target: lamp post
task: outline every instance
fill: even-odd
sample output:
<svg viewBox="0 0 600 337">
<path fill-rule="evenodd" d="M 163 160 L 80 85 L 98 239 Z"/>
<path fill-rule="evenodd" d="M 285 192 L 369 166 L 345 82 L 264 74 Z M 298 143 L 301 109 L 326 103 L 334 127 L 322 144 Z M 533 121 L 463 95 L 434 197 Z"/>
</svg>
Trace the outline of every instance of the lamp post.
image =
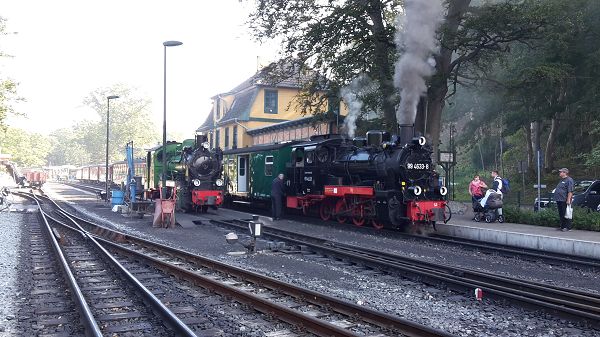
<svg viewBox="0 0 600 337">
<path fill-rule="evenodd" d="M 162 159 L 162 166 L 163 170 L 162 175 L 162 188 L 166 187 L 166 174 L 167 170 L 166 163 L 166 120 L 166 53 L 167 47 L 172 47 L 182 45 L 182 42 L 178 41 L 163 41 L 164 51 L 164 99 L 163 122 L 163 136 Z"/>
<path fill-rule="evenodd" d="M 108 168 L 109 145 L 109 131 L 110 109 L 110 103 L 111 99 L 116 99 L 120 97 L 116 95 L 112 95 L 107 97 L 107 124 L 106 141 L 106 145 L 105 178 L 105 194 L 106 192 L 105 202 L 108 202 L 109 191 Z"/>
</svg>

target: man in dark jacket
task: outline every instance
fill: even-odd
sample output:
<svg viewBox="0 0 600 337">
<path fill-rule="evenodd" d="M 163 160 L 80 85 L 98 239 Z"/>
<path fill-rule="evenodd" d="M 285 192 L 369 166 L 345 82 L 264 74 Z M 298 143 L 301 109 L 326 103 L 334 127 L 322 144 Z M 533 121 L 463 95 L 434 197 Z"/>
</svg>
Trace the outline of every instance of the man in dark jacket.
<svg viewBox="0 0 600 337">
<path fill-rule="evenodd" d="M 281 173 L 272 181 L 271 197 L 272 205 L 272 216 L 273 220 L 277 220 L 281 218 L 283 205 L 284 189 L 284 184 L 283 180 L 285 175 Z"/>
</svg>

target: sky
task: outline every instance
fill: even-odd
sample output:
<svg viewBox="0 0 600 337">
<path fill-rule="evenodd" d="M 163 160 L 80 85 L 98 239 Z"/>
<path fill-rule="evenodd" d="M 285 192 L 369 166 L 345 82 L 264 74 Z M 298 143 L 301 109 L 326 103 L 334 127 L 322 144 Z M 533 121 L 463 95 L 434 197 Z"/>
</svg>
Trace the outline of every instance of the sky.
<svg viewBox="0 0 600 337">
<path fill-rule="evenodd" d="M 278 47 L 273 40 L 261 45 L 251 37 L 246 23 L 255 1 L 249 0 L 188 1 L 182 0 L 159 1 L 151 0 L 52 0 L 3 0 L 0 15 L 6 19 L 6 32 L 17 32 L 0 37 L 0 51 L 13 57 L 0 57 L 0 78 L 8 77 L 19 83 L 17 93 L 27 101 L 13 105 L 16 111 L 27 114 L 27 118 L 11 118 L 8 124 L 45 135 L 60 127 L 66 127 L 84 119 L 98 119 L 97 114 L 82 104 L 83 99 L 96 89 L 121 84 L 137 89 L 139 94 L 152 100 L 151 114 L 158 131 L 162 130 L 163 110 L 163 42 L 169 40 L 181 41 L 184 45 L 167 48 L 167 133 L 178 133 L 188 138 L 204 122 L 211 107 L 210 97 L 229 90 L 256 72 L 258 62 L 264 64 L 276 59 Z"/>
</svg>

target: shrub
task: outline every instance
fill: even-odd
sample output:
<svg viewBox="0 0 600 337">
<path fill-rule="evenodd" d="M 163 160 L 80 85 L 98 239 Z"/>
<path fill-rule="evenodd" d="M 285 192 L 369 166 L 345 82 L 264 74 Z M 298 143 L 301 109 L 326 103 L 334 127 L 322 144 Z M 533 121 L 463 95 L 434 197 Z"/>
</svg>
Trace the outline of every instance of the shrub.
<svg viewBox="0 0 600 337">
<path fill-rule="evenodd" d="M 531 210 L 525 210 L 512 206 L 503 207 L 503 213 L 507 222 L 518 223 L 551 227 L 558 227 L 560 223 L 558 212 L 556 209 L 544 209 L 538 212 L 534 212 Z M 595 231 L 600 231 L 600 213 L 596 212 L 592 212 L 586 208 L 575 207 L 573 217 L 573 228 L 577 229 Z"/>
</svg>

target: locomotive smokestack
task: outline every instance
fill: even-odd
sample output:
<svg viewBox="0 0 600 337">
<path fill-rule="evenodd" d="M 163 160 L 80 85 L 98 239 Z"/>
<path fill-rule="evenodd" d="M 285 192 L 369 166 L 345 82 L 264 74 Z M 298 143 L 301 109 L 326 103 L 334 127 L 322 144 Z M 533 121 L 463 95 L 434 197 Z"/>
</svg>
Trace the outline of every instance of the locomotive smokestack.
<svg viewBox="0 0 600 337">
<path fill-rule="evenodd" d="M 414 125 L 412 124 L 399 124 L 399 130 L 400 144 L 403 145 L 410 143 L 414 136 Z"/>
</svg>

